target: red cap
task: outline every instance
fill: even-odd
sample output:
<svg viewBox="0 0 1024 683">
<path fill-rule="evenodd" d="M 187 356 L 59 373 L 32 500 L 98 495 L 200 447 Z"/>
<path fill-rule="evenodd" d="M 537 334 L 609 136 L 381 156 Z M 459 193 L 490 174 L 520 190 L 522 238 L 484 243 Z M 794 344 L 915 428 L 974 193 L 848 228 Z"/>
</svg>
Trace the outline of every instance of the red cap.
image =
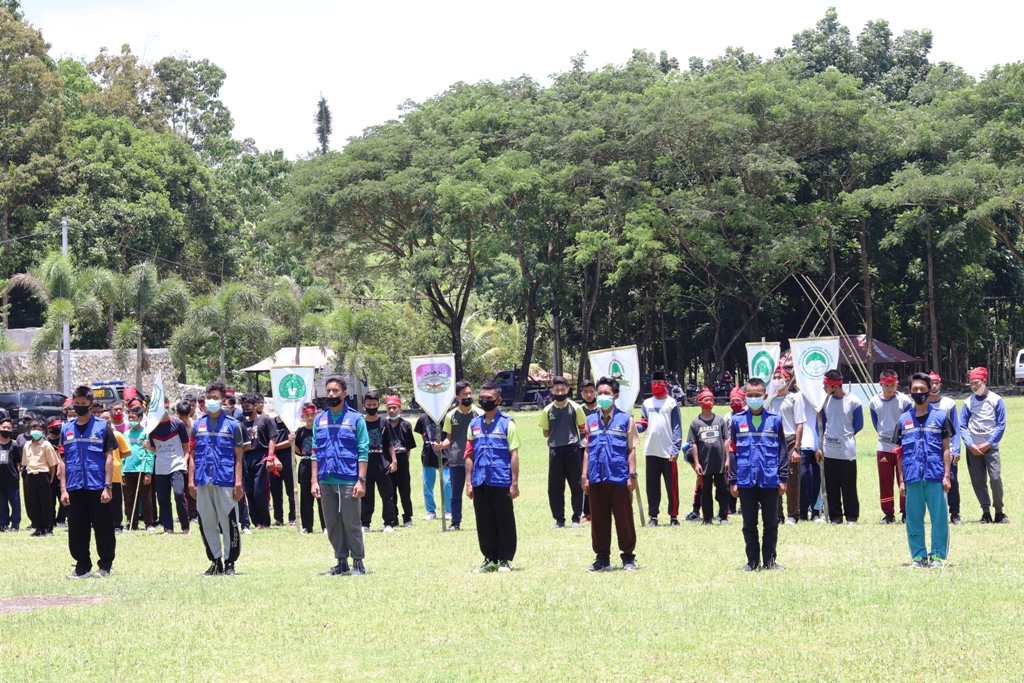
<svg viewBox="0 0 1024 683">
<path fill-rule="evenodd" d="M 737 386 L 730 391 L 729 398 L 731 403 L 734 399 L 738 399 L 745 402 L 746 397 L 744 391 Z"/>
<path fill-rule="evenodd" d="M 228 396 L 235 396 L 235 392 L 232 387 L 231 389 L 229 386 L 226 390 L 225 395 Z"/>
<path fill-rule="evenodd" d="M 66 408 L 72 405 L 73 403 L 73 399 L 69 397 L 70 398 L 67 398 L 63 404 L 63 407 Z"/>
<path fill-rule="evenodd" d="M 714 402 L 714 395 L 712 391 L 708 388 L 704 388 L 697 396 L 697 401 L 700 402 L 704 401 L 704 399 L 710 399 Z"/>
<path fill-rule="evenodd" d="M 984 367 L 977 367 L 970 372 L 969 377 L 970 380 L 974 380 L 977 379 L 982 381 L 987 382 L 988 378 L 988 370 Z"/>
<path fill-rule="evenodd" d="M 387 407 L 394 406 L 401 408 L 402 405 L 401 400 L 398 396 L 394 395 L 388 395 L 385 400 L 385 404 Z"/>
<path fill-rule="evenodd" d="M 941 376 L 937 373 L 934 371 L 930 371 L 929 373 L 929 377 L 931 381 L 936 382 L 941 382 Z"/>
</svg>

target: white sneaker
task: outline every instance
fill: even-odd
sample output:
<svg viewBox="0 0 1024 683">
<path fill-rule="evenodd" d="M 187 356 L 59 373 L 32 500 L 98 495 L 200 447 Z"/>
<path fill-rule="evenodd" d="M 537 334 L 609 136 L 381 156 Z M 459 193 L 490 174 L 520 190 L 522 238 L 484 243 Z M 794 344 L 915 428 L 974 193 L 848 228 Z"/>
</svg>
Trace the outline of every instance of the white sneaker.
<svg viewBox="0 0 1024 683">
<path fill-rule="evenodd" d="M 366 526 L 363 526 L 362 528 L 362 532 L 364 533 L 368 533 L 370 529 Z"/>
<path fill-rule="evenodd" d="M 389 525 L 385 525 L 383 529 L 383 533 L 391 533 L 394 531 L 393 527 Z"/>
<path fill-rule="evenodd" d="M 431 511 L 424 515 L 422 519 L 424 521 L 433 521 L 437 519 L 437 516 L 435 512 Z"/>
<path fill-rule="evenodd" d="M 450 521 L 452 520 L 452 516 L 451 512 L 446 512 L 445 515 L 445 519 L 446 521 Z"/>
<path fill-rule="evenodd" d="M 245 535 L 252 535 L 252 532 L 250 528 L 247 527 L 242 529 L 241 533 Z"/>
<path fill-rule="evenodd" d="M 797 522 L 796 518 L 792 517 L 787 517 L 787 518 L 785 522 L 786 525 L 793 525 L 797 524 Z"/>
</svg>

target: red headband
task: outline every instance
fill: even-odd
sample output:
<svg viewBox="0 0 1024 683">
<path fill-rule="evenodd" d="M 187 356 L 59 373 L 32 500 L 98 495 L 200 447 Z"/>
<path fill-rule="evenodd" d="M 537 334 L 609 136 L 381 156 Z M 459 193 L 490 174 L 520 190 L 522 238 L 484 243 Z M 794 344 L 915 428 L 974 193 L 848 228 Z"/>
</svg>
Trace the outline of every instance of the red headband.
<svg viewBox="0 0 1024 683">
<path fill-rule="evenodd" d="M 792 378 L 792 374 L 784 367 L 779 366 L 778 370 L 786 379 L 790 379 Z"/>
<path fill-rule="evenodd" d="M 969 377 L 970 380 L 973 380 L 977 379 L 982 381 L 987 382 L 988 378 L 988 372 L 986 368 L 982 367 L 977 367 L 970 372 Z"/>
<path fill-rule="evenodd" d="M 937 373 L 935 371 L 931 371 L 929 374 L 930 381 L 934 381 L 941 382 L 941 376 Z"/>
<path fill-rule="evenodd" d="M 316 414 L 317 412 L 316 408 L 314 407 L 310 407 L 308 408 L 303 408 L 301 412 L 302 415 L 312 414 Z"/>
<path fill-rule="evenodd" d="M 827 386 L 836 386 L 840 387 L 844 384 L 842 379 L 837 380 L 833 380 L 826 377 L 824 380 L 824 384 Z"/>
<path fill-rule="evenodd" d="M 898 384 L 898 377 L 895 375 L 884 375 L 879 378 L 879 383 L 884 384 Z M 828 383 L 827 379 L 825 383 Z M 841 385 L 841 381 L 839 384 Z"/>
<path fill-rule="evenodd" d="M 709 389 L 705 387 L 699 394 L 697 398 L 698 402 L 703 402 L 704 399 L 710 399 L 714 402 L 714 396 L 713 392 Z"/>
</svg>

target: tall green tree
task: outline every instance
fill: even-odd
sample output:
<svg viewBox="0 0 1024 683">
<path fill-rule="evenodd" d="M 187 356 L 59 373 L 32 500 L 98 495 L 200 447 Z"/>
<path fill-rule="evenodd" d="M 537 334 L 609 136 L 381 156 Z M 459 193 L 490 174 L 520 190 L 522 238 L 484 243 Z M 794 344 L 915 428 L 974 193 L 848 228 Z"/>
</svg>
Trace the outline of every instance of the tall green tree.
<svg viewBox="0 0 1024 683">
<path fill-rule="evenodd" d="M 220 90 L 227 76 L 226 72 L 208 59 L 192 59 L 187 55 L 179 57 L 168 56 L 157 61 L 153 66 L 153 71 L 161 84 L 157 94 L 167 114 L 170 129 L 200 152 L 216 150 L 225 138 L 229 138 L 234 125 L 230 112 L 220 99 Z"/>
<path fill-rule="evenodd" d="M 330 288 L 320 285 L 309 285 L 304 287 L 289 276 L 281 276 L 264 302 L 265 309 L 276 323 L 284 327 L 287 333 L 286 338 L 296 347 L 295 360 L 296 365 L 300 362 L 300 350 L 304 341 L 321 341 L 325 338 L 326 327 L 325 316 L 333 307 Z"/>
<path fill-rule="evenodd" d="M 247 344 L 258 354 L 270 340 L 270 321 L 260 310 L 262 300 L 255 288 L 239 283 L 230 283 L 220 287 L 212 293 L 194 299 L 187 313 L 185 325 L 179 327 L 171 341 L 171 352 L 182 368 L 187 354 L 209 342 L 215 342 L 216 346 L 221 381 L 227 382 L 227 351 L 230 343 Z"/>
<path fill-rule="evenodd" d="M 144 353 L 146 336 L 157 316 L 166 320 L 181 321 L 185 317 L 189 303 L 189 292 L 184 282 L 175 277 L 161 278 L 153 261 L 144 261 L 132 267 L 123 283 L 122 298 L 127 317 L 120 322 L 114 345 L 114 349 L 125 349 L 129 342 L 136 350 L 135 387 L 142 386 L 142 374 L 145 364 Z"/>
<path fill-rule="evenodd" d="M 332 133 L 332 118 L 329 106 L 327 101 L 321 93 L 317 106 L 317 110 L 314 119 L 316 137 L 320 154 L 326 154 L 329 149 L 329 140 Z"/>
</svg>

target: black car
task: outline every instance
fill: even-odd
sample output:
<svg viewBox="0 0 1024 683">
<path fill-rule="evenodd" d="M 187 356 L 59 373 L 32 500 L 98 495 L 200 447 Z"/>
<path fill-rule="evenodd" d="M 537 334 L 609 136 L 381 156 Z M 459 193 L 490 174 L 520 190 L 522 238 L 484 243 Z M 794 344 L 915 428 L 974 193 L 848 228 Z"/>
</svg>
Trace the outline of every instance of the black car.
<svg viewBox="0 0 1024 683">
<path fill-rule="evenodd" d="M 58 416 L 62 421 L 66 418 L 62 407 L 66 399 L 62 393 L 51 391 L 26 390 L 0 393 L 0 409 L 4 409 L 12 420 L 16 431 L 23 431 L 27 428 L 26 417 L 29 413 L 33 413 L 47 420 Z"/>
</svg>

